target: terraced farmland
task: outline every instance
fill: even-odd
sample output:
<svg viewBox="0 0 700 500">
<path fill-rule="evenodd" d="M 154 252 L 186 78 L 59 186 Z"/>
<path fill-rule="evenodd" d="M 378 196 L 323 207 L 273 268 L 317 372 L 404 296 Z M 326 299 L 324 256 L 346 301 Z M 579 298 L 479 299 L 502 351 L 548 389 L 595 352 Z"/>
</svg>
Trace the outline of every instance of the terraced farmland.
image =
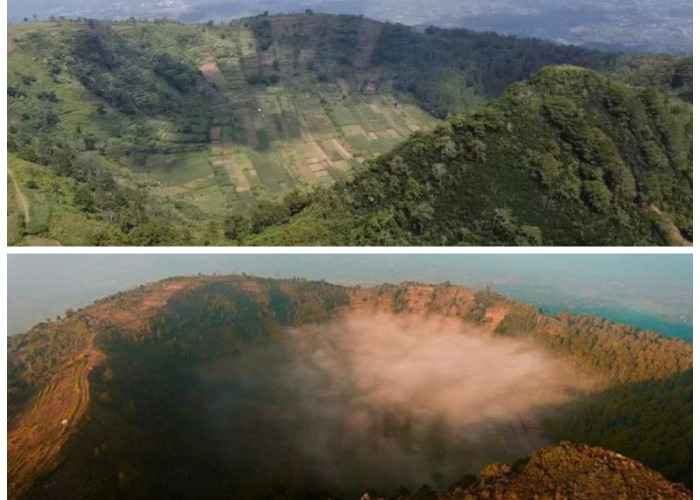
<svg viewBox="0 0 700 500">
<path fill-rule="evenodd" d="M 233 215 L 247 217 L 260 200 L 279 199 L 295 187 L 305 191 L 346 177 L 351 169 L 397 145 L 416 130 L 432 128 L 436 120 L 413 104 L 412 97 L 394 93 L 385 75 L 368 68 L 382 25 L 368 20 L 320 15 L 241 19 L 227 24 L 195 25 L 161 21 L 147 22 L 133 20 L 105 23 L 94 21 L 38 23 L 10 27 L 8 63 L 8 116 L 11 151 L 30 164 L 18 164 L 14 170 L 31 208 L 23 212 L 14 189 L 8 193 L 10 240 L 17 244 L 51 241 L 99 244 L 130 242 L 137 245 L 170 242 L 206 241 L 210 244 L 229 243 L 224 226 Z M 260 32 L 260 24 L 272 31 L 272 39 Z M 343 59 L 341 54 L 350 51 L 354 57 Z"/>
<path fill-rule="evenodd" d="M 278 47 L 263 53 L 258 50 L 254 33 L 240 24 L 220 28 L 224 32 L 212 46 L 212 37 L 197 33 L 191 34 L 202 39 L 188 51 L 216 93 L 208 100 L 214 103 L 208 113 L 210 121 L 208 132 L 202 133 L 200 121 L 195 120 L 186 133 L 170 133 L 169 138 L 177 142 L 208 140 L 206 151 L 192 154 L 152 155 L 141 165 L 136 166 L 137 170 L 150 172 L 175 196 L 211 211 L 225 213 L 236 207 L 244 210 L 262 196 L 277 196 L 296 186 L 307 188 L 322 183 L 330 183 L 346 174 L 350 168 L 389 150 L 413 132 L 431 128 L 436 120 L 415 106 L 399 100 L 390 95 L 366 95 L 340 79 L 334 83 L 321 83 L 302 71 L 293 74 L 293 67 L 298 67 L 298 61 L 314 54 L 295 54 Z M 274 85 L 249 83 L 254 76 L 278 66 L 282 79 Z M 205 43 L 210 43 L 206 52 L 199 47 Z"/>
<path fill-rule="evenodd" d="M 388 150 L 415 131 L 431 128 L 435 120 L 414 106 L 399 102 L 390 96 L 359 97 L 343 94 L 341 85 L 324 85 L 311 91 L 303 92 L 281 87 L 263 87 L 241 100 L 235 73 L 209 72 L 214 83 L 224 77 L 227 81 L 222 91 L 227 105 L 214 111 L 217 118 L 209 131 L 208 169 L 203 167 L 204 156 L 195 154 L 183 159 L 180 155 L 159 155 L 150 157 L 147 169 L 160 180 L 182 189 L 177 195 L 200 205 L 203 190 L 207 189 L 207 197 L 217 197 L 226 209 L 251 203 L 260 195 L 278 195 L 295 186 L 309 187 L 321 183 L 328 183 L 343 176 L 353 166 Z M 219 191 L 210 189 L 214 179 Z"/>
</svg>

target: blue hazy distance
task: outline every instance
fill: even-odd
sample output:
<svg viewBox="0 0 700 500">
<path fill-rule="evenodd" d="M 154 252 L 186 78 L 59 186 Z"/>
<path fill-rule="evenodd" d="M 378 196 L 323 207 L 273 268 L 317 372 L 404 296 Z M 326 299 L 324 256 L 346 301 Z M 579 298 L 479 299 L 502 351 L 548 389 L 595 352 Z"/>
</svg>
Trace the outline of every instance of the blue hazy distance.
<svg viewBox="0 0 700 500">
<path fill-rule="evenodd" d="M 326 280 L 334 283 L 367 285 L 405 281 L 444 282 L 478 288 L 489 286 L 504 295 L 536 305 L 549 314 L 562 310 L 596 315 L 692 341 L 692 257 L 688 255 L 336 255 L 86 255 L 8 255 L 8 332 L 12 334 L 24 332 L 35 323 L 64 313 L 65 309 L 85 306 L 99 298 L 149 282 L 176 275 L 223 273 L 244 273 L 267 277 L 301 277 Z"/>
</svg>

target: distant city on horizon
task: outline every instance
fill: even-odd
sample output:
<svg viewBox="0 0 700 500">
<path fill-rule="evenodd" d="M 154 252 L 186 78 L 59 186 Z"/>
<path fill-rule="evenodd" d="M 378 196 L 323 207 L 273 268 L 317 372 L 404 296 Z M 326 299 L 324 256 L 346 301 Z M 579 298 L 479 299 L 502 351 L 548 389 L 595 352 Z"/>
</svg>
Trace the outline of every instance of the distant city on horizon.
<svg viewBox="0 0 700 500">
<path fill-rule="evenodd" d="M 692 54 L 692 2 L 688 0 L 672 3 L 650 0 L 624 3 L 601 0 L 595 4 L 581 0 L 561 4 L 552 0 L 533 0 L 525 3 L 512 0 L 500 0 L 486 4 L 482 2 L 450 0 L 437 3 L 417 0 L 402 3 L 395 0 L 362 0 L 355 2 L 344 0 L 316 0 L 304 1 L 292 0 L 252 2 L 248 0 L 220 1 L 173 0 L 144 2 L 136 0 L 117 2 L 94 0 L 65 0 L 61 2 L 48 2 L 44 0 L 31 0 L 24 2 L 8 1 L 8 21 L 12 23 L 63 18 L 127 19 L 131 17 L 152 19 L 165 18 L 183 22 L 217 22 L 263 14 L 314 12 L 334 14 L 363 15 L 379 21 L 396 22 L 421 28 L 431 25 L 451 28 L 460 27 L 483 31 L 491 31 L 509 35 L 540 38 L 562 44 L 573 44 L 595 49 L 629 52 L 652 52 L 688 56 Z"/>
</svg>

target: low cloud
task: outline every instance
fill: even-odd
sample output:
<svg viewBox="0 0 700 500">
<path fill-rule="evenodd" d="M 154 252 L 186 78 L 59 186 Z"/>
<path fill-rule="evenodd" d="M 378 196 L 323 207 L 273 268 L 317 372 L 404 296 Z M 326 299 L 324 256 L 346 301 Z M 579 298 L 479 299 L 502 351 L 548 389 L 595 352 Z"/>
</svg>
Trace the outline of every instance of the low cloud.
<svg viewBox="0 0 700 500">
<path fill-rule="evenodd" d="M 234 359 L 221 360 L 202 369 L 202 383 L 214 388 L 208 409 L 222 445 L 222 460 L 229 461 L 241 454 L 258 465 L 256 475 L 240 479 L 256 485 L 241 493 L 264 494 L 274 481 L 297 483 L 286 487 L 306 491 L 314 485 L 323 485 L 329 494 L 352 497 L 366 487 L 386 488 L 390 492 L 401 484 L 413 489 L 423 482 L 442 488 L 468 470 L 476 472 L 486 461 L 511 459 L 525 454 L 544 444 L 537 421 L 537 412 L 550 405 L 565 402 L 586 388 L 587 382 L 565 365 L 531 342 L 499 337 L 451 318 L 353 313 L 330 323 L 311 325 L 287 330 L 282 341 L 246 349 Z"/>
<path fill-rule="evenodd" d="M 570 386 L 579 384 L 563 363 L 529 342 L 495 336 L 451 318 L 435 317 L 380 315 L 351 315 L 336 322 L 324 325 L 314 325 L 291 331 L 289 335 L 298 353 L 298 362 L 333 378 L 336 386 L 350 390 L 355 401 L 375 407 L 399 406 L 434 415 L 444 415 L 452 425 L 469 425 L 495 418 L 506 418 L 521 414 L 539 406 L 565 400 Z"/>
</svg>

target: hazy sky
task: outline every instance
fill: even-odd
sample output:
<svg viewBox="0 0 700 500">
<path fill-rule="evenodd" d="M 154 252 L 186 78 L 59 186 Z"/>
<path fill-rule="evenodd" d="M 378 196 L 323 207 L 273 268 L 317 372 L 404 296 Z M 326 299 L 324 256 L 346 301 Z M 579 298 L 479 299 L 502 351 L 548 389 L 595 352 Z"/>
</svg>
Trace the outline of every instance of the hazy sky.
<svg viewBox="0 0 700 500">
<path fill-rule="evenodd" d="M 611 50 L 665 52 L 692 55 L 692 0 L 629 0 L 622 2 L 613 0 L 489 0 L 356 0 L 7 0 L 8 22 L 19 23 L 36 15 L 41 20 L 52 16 L 85 17 L 105 19 L 123 19 L 132 16 L 150 18 L 166 17 L 186 22 L 204 22 L 256 15 L 268 10 L 271 14 L 280 13 L 302 12 L 306 9 L 333 14 L 362 14 L 369 18 L 411 25 L 463 26 L 480 31 L 495 31 L 514 35 L 543 38 L 558 42 L 597 47 L 603 46 Z"/>
<path fill-rule="evenodd" d="M 21 333 L 39 321 L 64 313 L 65 309 L 84 306 L 99 298 L 149 282 L 171 276 L 204 273 L 245 273 L 268 277 L 302 277 L 320 279 L 342 284 L 376 284 L 405 281 L 445 282 L 475 287 L 491 286 L 503 294 L 550 309 L 564 309 L 598 314 L 663 331 L 663 326 L 654 326 L 656 320 L 684 325 L 682 336 L 689 337 L 692 319 L 692 258 L 688 255 L 125 255 L 35 255 L 8 255 L 8 330 L 10 334 Z"/>
</svg>

